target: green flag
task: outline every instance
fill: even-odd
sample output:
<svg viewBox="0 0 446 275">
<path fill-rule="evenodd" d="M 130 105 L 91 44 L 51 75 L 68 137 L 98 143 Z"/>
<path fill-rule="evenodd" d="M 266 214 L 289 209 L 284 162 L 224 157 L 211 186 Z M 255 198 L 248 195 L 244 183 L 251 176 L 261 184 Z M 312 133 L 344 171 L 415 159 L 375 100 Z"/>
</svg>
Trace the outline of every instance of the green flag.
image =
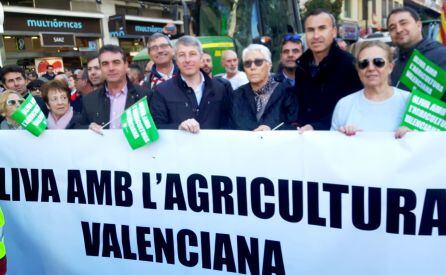
<svg viewBox="0 0 446 275">
<path fill-rule="evenodd" d="M 42 111 L 38 105 L 34 97 L 30 93 L 26 99 L 12 115 L 12 119 L 16 121 L 23 128 L 27 130 L 36 136 L 40 136 L 47 127 L 47 120 L 44 115 Z"/>
<path fill-rule="evenodd" d="M 121 123 L 124 134 L 132 149 L 136 149 L 145 145 L 146 144 L 156 141 L 159 137 L 158 131 L 149 110 L 146 96 L 131 106 L 122 114 L 121 119 Z"/>
<path fill-rule="evenodd" d="M 410 99 L 407 107 L 406 112 L 403 118 L 402 126 L 405 126 L 412 130 L 431 131 L 446 131 L 446 103 L 432 97 L 426 94 L 415 89 L 412 91 L 412 95 Z"/>
<path fill-rule="evenodd" d="M 400 81 L 404 84 L 410 89 L 416 88 L 421 91 L 435 98 L 440 99 L 443 95 L 445 91 L 446 87 L 446 71 L 441 68 L 428 59 L 424 56 L 418 51 L 414 50 L 410 58 L 407 63 L 400 79 Z"/>
</svg>

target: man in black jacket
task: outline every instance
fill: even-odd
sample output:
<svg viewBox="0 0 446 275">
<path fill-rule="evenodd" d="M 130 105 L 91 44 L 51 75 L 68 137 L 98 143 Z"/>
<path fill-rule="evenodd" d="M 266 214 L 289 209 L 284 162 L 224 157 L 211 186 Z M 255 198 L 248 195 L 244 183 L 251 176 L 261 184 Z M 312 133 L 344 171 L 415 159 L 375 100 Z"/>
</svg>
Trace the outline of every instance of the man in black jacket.
<svg viewBox="0 0 446 275">
<path fill-rule="evenodd" d="M 155 87 L 153 97 L 150 103 L 150 108 L 155 122 L 158 128 L 163 129 L 178 129 L 194 133 L 198 133 L 200 129 L 219 129 L 228 127 L 229 113 L 229 96 L 232 91 L 230 85 L 226 86 L 218 80 L 209 78 L 207 74 L 200 71 L 201 64 L 201 60 L 203 52 L 201 44 L 196 38 L 189 36 L 183 36 L 176 43 L 175 55 L 180 72 L 180 74 Z"/>
<path fill-rule="evenodd" d="M 362 88 L 354 63 L 354 57 L 350 54 L 340 49 L 334 40 L 337 35 L 335 17 L 327 11 L 322 9 L 318 9 L 311 12 L 305 19 L 305 28 L 307 43 L 309 48 L 297 61 L 295 84 L 295 92 L 297 93 L 299 108 L 299 116 L 298 120 L 300 127 L 300 131 L 315 130 L 330 130 L 332 114 L 337 101 L 341 98 Z"/>
<path fill-rule="evenodd" d="M 87 127 L 92 130 L 98 133 L 102 133 L 102 128 L 117 129 L 121 127 L 119 118 L 125 109 L 129 107 L 145 96 L 148 96 L 148 91 L 142 89 L 141 87 L 135 86 L 127 79 L 126 75 L 128 67 L 128 63 L 123 49 L 115 45 L 105 45 L 99 51 L 99 61 L 103 77 L 105 78 L 104 84 L 98 89 L 83 97 L 83 106 L 81 119 L 79 128 L 83 128 Z"/>
<path fill-rule="evenodd" d="M 388 16 L 387 22 L 389 31 L 392 41 L 398 48 L 398 55 L 395 61 L 395 65 L 391 75 L 392 85 L 397 86 L 402 89 L 409 90 L 405 85 L 399 82 L 402 73 L 414 49 L 416 49 L 427 58 L 439 66 L 444 70 L 446 70 L 446 47 L 435 41 L 429 38 L 423 38 L 422 33 L 422 24 L 420 17 L 416 11 L 409 7 L 403 7 L 392 10 Z M 442 100 L 446 101 L 446 93 Z"/>
</svg>

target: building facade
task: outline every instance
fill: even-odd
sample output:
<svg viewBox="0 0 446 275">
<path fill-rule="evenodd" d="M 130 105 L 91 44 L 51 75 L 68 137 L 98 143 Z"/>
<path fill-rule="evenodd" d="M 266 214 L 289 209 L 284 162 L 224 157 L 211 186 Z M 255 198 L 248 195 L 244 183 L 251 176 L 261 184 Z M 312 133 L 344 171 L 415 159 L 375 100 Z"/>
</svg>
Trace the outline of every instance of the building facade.
<svg viewBox="0 0 446 275">
<path fill-rule="evenodd" d="M 40 74 L 47 64 L 52 64 L 57 72 L 66 68 L 81 68 L 88 57 L 95 55 L 100 47 L 105 44 L 117 44 L 124 48 L 130 56 L 134 55 L 144 48 L 148 37 L 155 32 L 160 32 L 167 23 L 172 22 L 176 25 L 179 31 L 183 31 L 182 20 L 182 8 L 178 1 L 148 1 L 130 0 L 124 1 L 111 0 L 0 0 L 0 22 L 3 28 L 0 32 L 0 65 L 11 64 L 17 64 L 23 66 L 28 70 L 35 70 Z"/>
</svg>

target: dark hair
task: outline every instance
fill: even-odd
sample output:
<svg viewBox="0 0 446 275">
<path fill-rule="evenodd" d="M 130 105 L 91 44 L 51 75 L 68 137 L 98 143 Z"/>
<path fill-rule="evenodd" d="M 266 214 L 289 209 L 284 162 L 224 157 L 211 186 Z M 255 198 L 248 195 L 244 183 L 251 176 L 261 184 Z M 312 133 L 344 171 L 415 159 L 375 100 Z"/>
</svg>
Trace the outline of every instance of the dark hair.
<svg viewBox="0 0 446 275">
<path fill-rule="evenodd" d="M 47 65 L 47 69 L 51 67 L 52 68 L 54 68 L 53 65 L 49 64 Z"/>
<path fill-rule="evenodd" d="M 212 59 L 212 56 L 210 52 L 208 51 L 203 51 L 203 56 L 204 54 L 209 55 Z"/>
<path fill-rule="evenodd" d="M 417 22 L 421 20 L 419 14 L 412 8 L 405 6 L 407 7 L 401 7 L 393 9 L 388 15 L 387 18 L 387 27 L 389 24 L 389 20 L 392 15 L 403 12 L 408 12 L 413 19 Z"/>
<path fill-rule="evenodd" d="M 331 13 L 327 10 L 322 8 L 319 8 L 308 12 L 305 17 L 304 22 L 304 26 L 307 20 L 310 16 L 315 16 L 326 13 L 330 18 L 332 22 L 333 27 L 335 28 L 336 26 L 336 20 L 333 14 Z"/>
<path fill-rule="evenodd" d="M 87 65 L 88 67 L 88 63 L 89 63 L 93 60 L 98 58 L 100 56 L 98 55 L 94 55 L 94 56 L 87 58 L 86 66 Z"/>
<path fill-rule="evenodd" d="M 138 80 L 140 81 L 144 79 L 144 73 L 140 66 L 136 64 L 129 64 L 128 68 L 131 70 L 133 70 L 137 71 L 138 75 Z"/>
<path fill-rule="evenodd" d="M 57 80 L 51 80 L 42 85 L 41 90 L 43 100 L 47 103 L 48 103 L 48 97 L 49 91 L 54 90 L 59 90 L 66 93 L 68 99 L 70 99 L 70 89 L 69 89 L 67 84 L 63 81 Z"/>
<path fill-rule="evenodd" d="M 35 80 L 34 80 L 28 83 L 26 87 L 28 88 L 26 89 L 33 91 L 31 90 L 38 88 L 39 90 L 44 83 L 42 80 L 37 79 Z"/>
<path fill-rule="evenodd" d="M 9 73 L 21 73 L 24 79 L 26 79 L 25 70 L 21 67 L 17 65 L 6 65 L 1 69 L 0 78 L 3 83 L 5 83 L 5 75 Z"/>
<path fill-rule="evenodd" d="M 34 71 L 30 71 L 32 72 L 28 72 L 27 75 L 27 76 L 31 75 L 31 76 L 36 78 L 37 80 L 38 76 L 37 73 Z"/>
<path fill-rule="evenodd" d="M 98 55 L 99 59 L 102 54 L 108 52 L 116 53 L 120 53 L 122 56 L 123 61 L 125 62 L 127 61 L 127 57 L 123 49 L 120 47 L 116 45 L 111 44 L 107 44 L 100 48 Z"/>
</svg>

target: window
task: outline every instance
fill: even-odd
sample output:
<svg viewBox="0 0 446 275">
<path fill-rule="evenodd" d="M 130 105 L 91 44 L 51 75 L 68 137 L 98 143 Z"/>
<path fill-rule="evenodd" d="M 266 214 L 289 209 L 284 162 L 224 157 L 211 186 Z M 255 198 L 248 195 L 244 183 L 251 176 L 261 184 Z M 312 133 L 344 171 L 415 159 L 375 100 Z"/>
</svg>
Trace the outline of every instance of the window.
<svg viewBox="0 0 446 275">
<path fill-rule="evenodd" d="M 344 16 L 348 18 L 351 18 L 352 16 L 351 12 L 352 14 L 351 0 L 345 0 L 344 3 Z"/>
<path fill-rule="evenodd" d="M 123 6 L 116 5 L 115 7 L 116 11 L 116 14 L 121 15 L 131 15 L 138 16 L 139 14 L 139 9 L 135 7 Z"/>
</svg>

